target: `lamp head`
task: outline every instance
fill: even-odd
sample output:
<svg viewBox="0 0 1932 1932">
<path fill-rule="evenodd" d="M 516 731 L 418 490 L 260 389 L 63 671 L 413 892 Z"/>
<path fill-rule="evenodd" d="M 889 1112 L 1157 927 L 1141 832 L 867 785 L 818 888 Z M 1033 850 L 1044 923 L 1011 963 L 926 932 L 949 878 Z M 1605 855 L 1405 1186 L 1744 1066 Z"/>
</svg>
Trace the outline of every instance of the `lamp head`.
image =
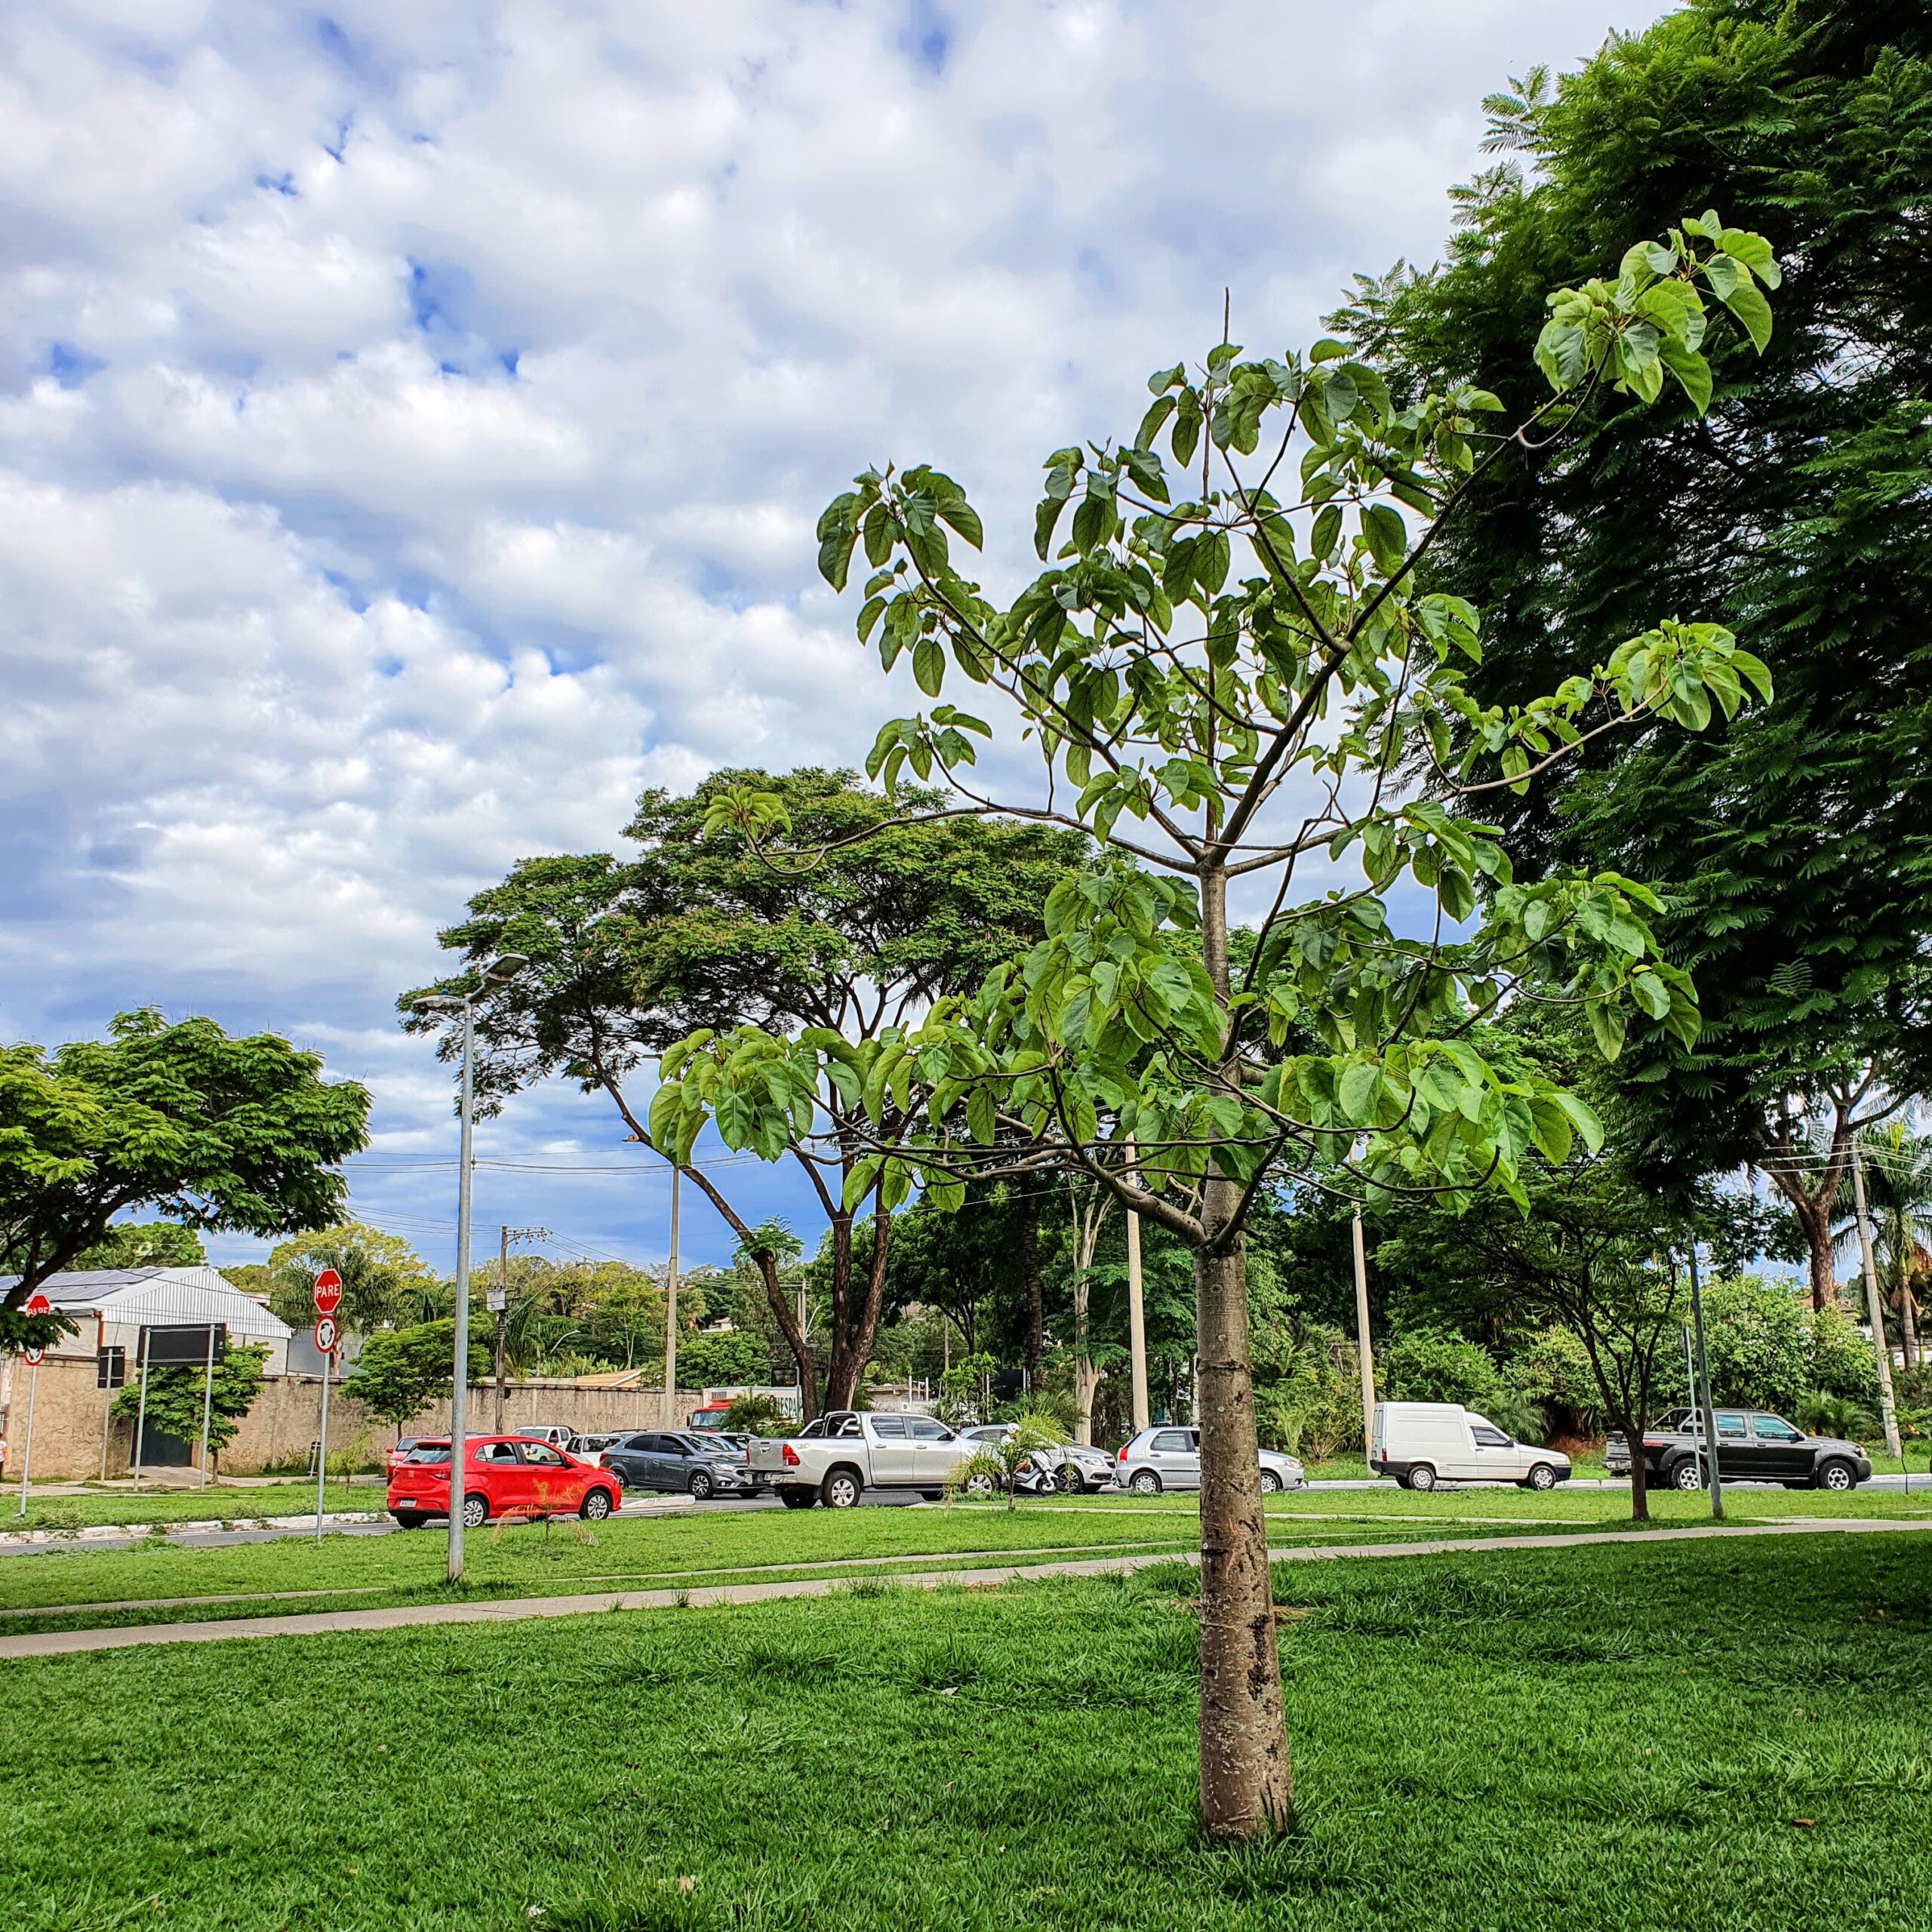
<svg viewBox="0 0 1932 1932">
<path fill-rule="evenodd" d="M 528 956 L 513 952 L 506 952 L 499 955 L 484 972 L 483 979 L 485 986 L 499 986 L 507 983 L 531 963 Z"/>
</svg>

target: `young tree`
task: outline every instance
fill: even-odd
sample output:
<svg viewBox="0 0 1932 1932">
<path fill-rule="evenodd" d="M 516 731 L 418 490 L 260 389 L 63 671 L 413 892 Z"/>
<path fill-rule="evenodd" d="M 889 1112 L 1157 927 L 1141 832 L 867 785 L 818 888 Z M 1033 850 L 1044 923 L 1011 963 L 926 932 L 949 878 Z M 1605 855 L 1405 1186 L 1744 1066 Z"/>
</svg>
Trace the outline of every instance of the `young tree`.
<svg viewBox="0 0 1932 1932">
<path fill-rule="evenodd" d="M 648 792 L 627 831 L 639 854 L 624 860 L 606 854 L 528 860 L 471 902 L 469 918 L 441 935 L 445 947 L 479 961 L 509 949 L 530 956 L 533 967 L 475 1003 L 483 1105 L 560 1072 L 609 1097 L 632 1139 L 657 1146 L 632 1091 L 641 1069 L 694 1029 L 752 1026 L 773 1037 L 875 1039 L 909 1023 L 933 1001 L 967 987 L 1037 938 L 1046 894 L 1085 844 L 1075 834 L 1044 826 L 934 817 L 937 798 L 916 795 L 892 804 L 844 774 L 804 770 L 777 779 L 754 771 L 716 774 L 686 798 Z M 878 1331 L 894 1202 L 872 1211 L 869 1244 L 855 1251 L 853 1232 L 864 1193 L 850 1185 L 870 1143 L 890 1131 L 884 1118 L 860 1121 L 836 1087 L 822 1084 L 817 1100 L 833 1124 L 823 1141 L 768 1113 L 758 1127 L 760 1152 L 795 1160 L 825 1211 L 832 1243 L 829 1331 L 823 1355 L 826 1404 L 849 1407 Z M 740 833 L 702 834 L 718 798 L 743 787 L 771 791 L 800 828 L 829 848 L 826 861 L 800 873 L 774 873 Z M 725 1221 L 762 1275 L 770 1312 L 796 1364 L 809 1414 L 814 1412 L 814 1361 L 780 1277 L 787 1260 L 684 1147 L 683 1174 Z M 457 1050 L 446 1020 L 414 1012 L 414 992 L 399 1002 L 413 1030 L 441 1030 L 445 1057 Z"/>
<path fill-rule="evenodd" d="M 1481 380 L 1515 404 L 1529 394 L 1515 346 L 1542 314 L 1544 288 L 1583 272 L 1623 235 L 1709 202 L 1766 235 L 1791 272 L 1763 355 L 1718 346 L 1711 406 L 1669 397 L 1641 414 L 1586 401 L 1567 450 L 1501 479 L 1435 547 L 1432 585 L 1483 600 L 1491 616 L 1473 694 L 1505 704 L 1589 664 L 1659 602 L 1718 617 L 1771 667 L 1775 697 L 1705 734 L 1603 737 L 1561 779 L 1561 797 L 1494 799 L 1519 874 L 1552 865 L 1612 866 L 1654 882 L 1666 897 L 1659 939 L 1697 979 L 1706 1025 L 1694 1044 L 1656 1035 L 1635 1042 L 1625 1088 L 1643 1112 L 1647 1161 L 1688 1175 L 1752 1164 L 1783 1192 L 1806 1231 L 1814 1307 L 1832 1295 L 1832 1220 L 1847 1195 L 1850 1139 L 1900 1095 L 1927 1091 L 1932 1048 L 1932 639 L 1922 608 L 1932 567 L 1932 326 L 1921 229 L 1932 173 L 1932 14 L 1906 0 L 1690 0 L 1642 33 L 1614 35 L 1582 70 L 1554 85 L 1541 72 L 1488 102 L 1497 166 L 1463 191 L 1461 224 L 1442 269 L 1368 285 L 1335 324 L 1421 386 Z"/>
<path fill-rule="evenodd" d="M 0 1049 L 0 1251 L 17 1278 L 0 1294 L 0 1347 L 50 1342 L 64 1325 L 58 1315 L 29 1319 L 18 1311 L 43 1281 L 105 1239 L 117 1215 L 146 1205 L 188 1228 L 277 1235 L 331 1223 L 340 1215 L 346 1186 L 337 1164 L 366 1145 L 369 1093 L 358 1084 L 323 1081 L 321 1060 L 271 1034 L 232 1038 L 212 1020 L 198 1017 L 171 1024 L 150 1008 L 118 1016 L 104 1041 L 70 1041 L 48 1054 L 31 1044 Z"/>
<path fill-rule="evenodd" d="M 449 1392 L 455 1322 L 451 1318 L 433 1321 L 398 1330 L 380 1330 L 368 1337 L 354 1367 L 341 1384 L 342 1392 L 362 1403 L 373 1414 L 399 1428 L 407 1425 L 433 1400 Z M 489 1351 L 472 1329 L 469 1348 L 469 1380 L 474 1384 L 485 1381 L 492 1371 Z"/>
<path fill-rule="evenodd" d="M 1333 342 L 1259 361 L 1223 340 L 1195 372 L 1179 364 L 1149 380 L 1154 403 L 1131 440 L 1055 451 L 1034 531 L 1046 571 L 1008 605 L 996 605 L 954 568 L 951 540 L 980 542 L 980 521 L 956 483 L 931 468 L 867 472 L 822 517 L 820 569 L 839 588 L 860 543 L 873 568 L 857 626 L 936 700 L 949 672 L 1000 694 L 1044 755 L 1044 802 L 1006 808 L 1093 832 L 1115 860 L 1065 877 L 1046 902 L 1044 939 L 967 997 L 939 999 L 916 1023 L 855 1039 L 739 1029 L 698 1034 L 665 1056 L 651 1131 L 682 1157 L 710 1118 L 732 1146 L 795 1134 L 829 1084 L 844 1122 L 920 1121 L 872 1144 L 848 1185 L 893 1208 L 916 1183 L 943 1202 L 986 1171 L 1081 1173 L 1183 1244 L 1194 1260 L 1201 1444 L 1201 1801 L 1210 1833 L 1238 1840 L 1280 1826 L 1292 1801 L 1258 1470 L 1242 1243 L 1253 1204 L 1284 1176 L 1331 1187 L 1523 1192 L 1518 1171 L 1533 1145 L 1559 1164 L 1595 1117 L 1554 1082 L 1492 1065 L 1466 1036 L 1475 1019 L 1532 988 L 1582 1003 L 1604 1052 L 1619 1050 L 1631 1012 L 1693 1039 L 1699 1022 L 1688 978 L 1657 952 L 1647 891 L 1608 870 L 1518 883 L 1495 836 L 1402 784 L 1411 760 L 1428 761 L 1466 801 L 1524 785 L 1586 741 L 1662 718 L 1695 730 L 1764 683 L 1762 666 L 1716 626 L 1666 619 L 1621 644 L 1593 670 L 1519 706 L 1479 706 L 1466 687 L 1481 649 L 1473 606 L 1416 586 L 1416 565 L 1486 477 L 1518 455 L 1542 458 L 1579 406 L 1615 389 L 1654 401 L 1667 380 L 1706 401 L 1707 291 L 1761 342 L 1777 270 L 1767 244 L 1707 214 L 1626 254 L 1614 277 L 1556 292 L 1535 355 L 1555 395 L 1512 429 L 1491 429 L 1497 399 L 1465 385 L 1398 408 L 1382 374 Z M 869 769 L 949 781 L 961 814 L 995 809 L 969 775 L 984 722 L 939 702 L 880 733 Z M 716 795 L 709 823 L 735 841 L 801 846 L 783 799 L 740 784 Z M 1420 937 L 1398 932 L 1386 902 L 1404 878 L 1433 906 Z M 1238 946 L 1229 906 L 1236 893 L 1259 916 Z"/>
<path fill-rule="evenodd" d="M 171 1365 L 152 1368 L 148 1373 L 145 1411 L 146 1427 L 198 1444 L 207 1403 L 211 1469 L 218 1463 L 220 1453 L 235 1435 L 260 1391 L 269 1350 L 264 1345 L 244 1345 L 229 1348 L 214 1365 L 211 1378 L 205 1366 Z M 137 1382 L 131 1380 L 114 1399 L 114 1416 L 137 1424 L 141 1414 L 141 1391 Z"/>
</svg>

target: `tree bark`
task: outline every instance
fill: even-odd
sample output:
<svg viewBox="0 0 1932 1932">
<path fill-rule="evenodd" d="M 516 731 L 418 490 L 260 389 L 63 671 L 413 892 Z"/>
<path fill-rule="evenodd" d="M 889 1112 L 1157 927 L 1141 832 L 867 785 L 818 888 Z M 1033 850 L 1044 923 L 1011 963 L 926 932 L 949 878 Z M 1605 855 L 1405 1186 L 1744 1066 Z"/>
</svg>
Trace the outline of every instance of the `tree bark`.
<svg viewBox="0 0 1932 1932">
<path fill-rule="evenodd" d="M 1633 1521 L 1648 1521 L 1647 1472 L 1643 1452 L 1643 1430 L 1629 1414 L 1612 1415 L 1611 1419 L 1623 1433 L 1631 1453 L 1631 1513 Z"/>
<path fill-rule="evenodd" d="M 1021 1269 L 1027 1301 L 1027 1324 L 1025 1356 L 1029 1392 L 1037 1393 L 1044 1346 L 1043 1289 L 1038 1253 L 1038 1222 L 1037 1199 L 1029 1192 L 1023 1195 L 1020 1204 L 1020 1244 Z"/>
<path fill-rule="evenodd" d="M 881 1208 L 875 1194 L 872 1245 L 863 1287 L 855 1303 L 852 1291 L 853 1260 L 849 1216 L 841 1235 L 835 1238 L 832 1334 L 828 1360 L 825 1405 L 828 1411 L 852 1407 L 860 1378 L 872 1354 L 881 1314 L 889 1248 L 890 1216 Z"/>
<path fill-rule="evenodd" d="M 1195 1262 L 1199 1367 L 1198 1381 L 1201 1453 L 1199 1739 L 1200 1787 L 1203 1823 L 1210 1836 L 1223 1841 L 1244 1841 L 1285 1826 L 1292 1810 L 1293 1789 L 1284 1724 L 1249 1353 L 1244 1247 L 1238 1238 L 1223 1252 L 1198 1251 Z M 1207 1220 L 1211 1232 L 1224 1227 L 1238 1206 L 1239 1189 L 1217 1177 L 1207 1183 Z"/>
</svg>

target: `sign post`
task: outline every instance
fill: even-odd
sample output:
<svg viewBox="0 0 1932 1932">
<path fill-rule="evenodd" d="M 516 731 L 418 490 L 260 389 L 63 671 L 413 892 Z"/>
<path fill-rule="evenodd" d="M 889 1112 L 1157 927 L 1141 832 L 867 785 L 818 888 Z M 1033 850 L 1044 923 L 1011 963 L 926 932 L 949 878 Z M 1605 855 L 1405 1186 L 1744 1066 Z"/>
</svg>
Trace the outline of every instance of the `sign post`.
<svg viewBox="0 0 1932 1932">
<path fill-rule="evenodd" d="M 22 1463 L 19 1515 L 23 1518 L 26 1515 L 32 1445 L 38 1371 L 45 1350 L 33 1346 L 23 1351 L 22 1358 L 29 1367 L 29 1392 Z M 25 1303 L 23 1312 L 29 1317 L 51 1314 L 52 1307 L 45 1295 L 37 1292 Z"/>
<path fill-rule="evenodd" d="M 334 1312 L 340 1303 L 342 1290 L 339 1274 L 332 1269 L 325 1269 L 316 1275 L 312 1298 L 318 1314 L 312 1337 L 321 1360 L 321 1414 L 318 1435 L 317 1478 L 316 1540 L 319 1546 L 323 1535 L 330 1374 L 339 1331 Z"/>
<path fill-rule="evenodd" d="M 200 1447 L 200 1489 L 205 1491 L 208 1484 L 211 1425 L 212 1378 L 215 1358 L 216 1327 L 211 1324 L 208 1331 L 203 1420 Z"/>
</svg>

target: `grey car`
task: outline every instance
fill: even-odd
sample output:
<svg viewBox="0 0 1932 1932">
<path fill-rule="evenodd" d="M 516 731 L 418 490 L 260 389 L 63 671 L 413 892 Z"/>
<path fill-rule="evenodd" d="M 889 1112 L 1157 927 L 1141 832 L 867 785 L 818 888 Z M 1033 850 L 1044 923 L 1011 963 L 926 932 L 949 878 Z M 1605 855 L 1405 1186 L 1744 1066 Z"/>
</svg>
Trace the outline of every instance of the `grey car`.
<svg viewBox="0 0 1932 1932">
<path fill-rule="evenodd" d="M 626 1488 L 688 1493 L 697 1500 L 750 1494 L 752 1488 L 743 1451 L 705 1432 L 644 1431 L 623 1437 L 601 1451 L 598 1460 Z"/>
<path fill-rule="evenodd" d="M 1123 1446 L 1115 1460 L 1115 1480 L 1121 1487 L 1141 1494 L 1158 1494 L 1167 1490 L 1196 1490 L 1201 1485 L 1198 1429 L 1189 1426 L 1166 1424 L 1142 1430 Z M 1260 1451 L 1260 1487 L 1265 1494 L 1306 1487 L 1304 1467 L 1297 1458 L 1264 1448 Z"/>
</svg>

